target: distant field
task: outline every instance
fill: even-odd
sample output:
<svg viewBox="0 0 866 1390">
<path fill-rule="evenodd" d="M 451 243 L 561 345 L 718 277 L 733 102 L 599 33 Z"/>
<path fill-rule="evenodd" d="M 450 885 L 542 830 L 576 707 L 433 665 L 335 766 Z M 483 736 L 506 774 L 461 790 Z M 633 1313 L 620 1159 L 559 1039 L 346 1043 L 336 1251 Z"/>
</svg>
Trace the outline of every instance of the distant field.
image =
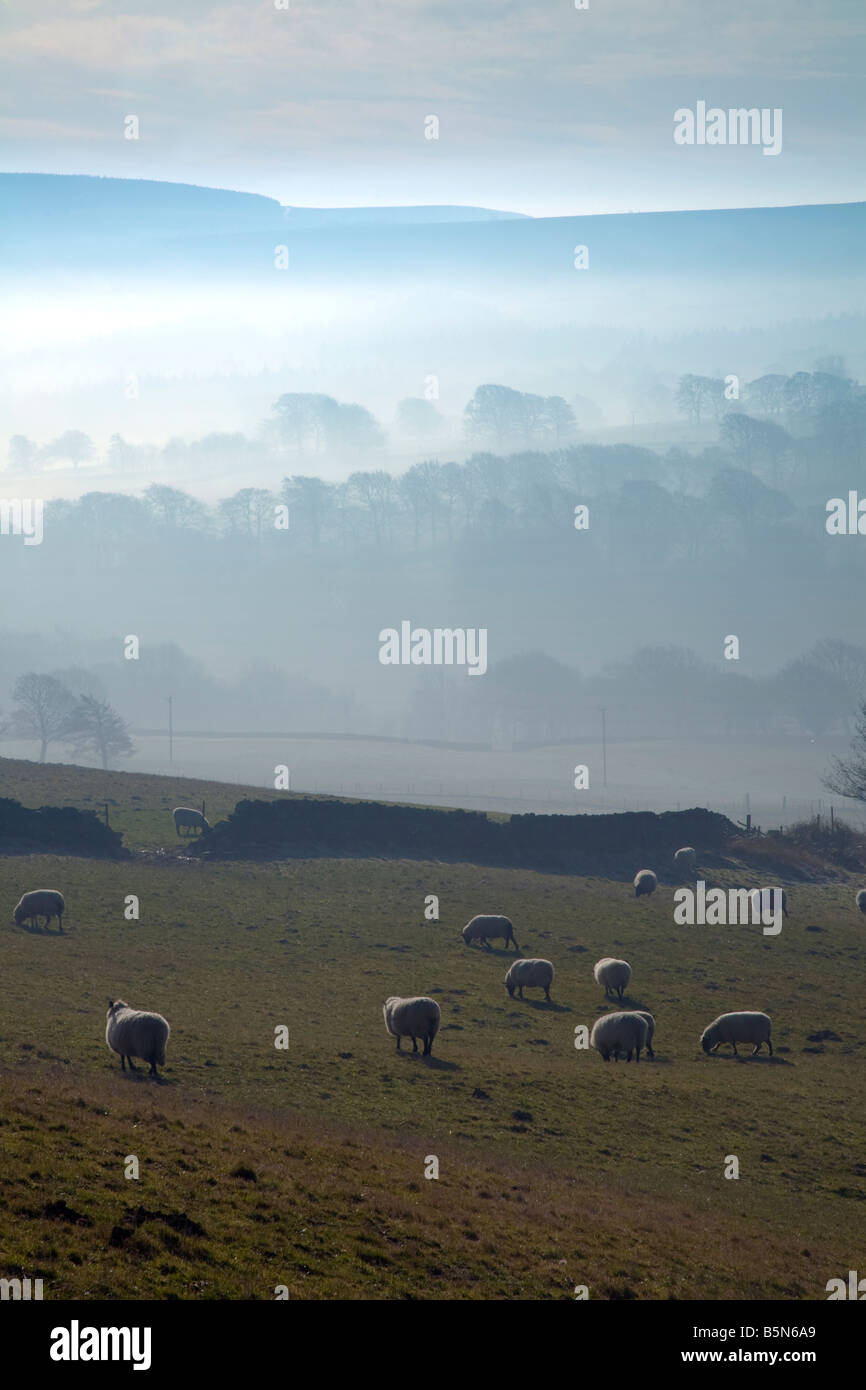
<svg viewBox="0 0 866 1390">
<path fill-rule="evenodd" d="M 296 1298 L 570 1298 L 582 1282 L 594 1297 L 824 1299 L 826 1281 L 859 1266 L 865 1228 L 862 983 L 864 919 L 852 909 L 853 881 L 789 886 L 790 915 L 777 939 L 752 928 L 674 927 L 670 888 L 637 902 L 620 883 L 464 865 L 344 860 L 224 864 L 153 858 L 175 840 L 166 807 L 206 796 L 209 815 L 233 804 L 239 789 L 73 769 L 35 769 L 0 761 L 0 795 L 83 804 L 87 795 L 141 803 L 129 816 L 141 854 L 123 863 L 43 856 L 2 857 L 0 1072 L 0 1275 L 44 1277 L 47 1297 L 270 1298 L 279 1282 Z M 606 1007 L 591 966 L 601 954 L 623 955 L 634 967 L 631 1003 L 657 1015 L 656 1062 L 616 1066 L 573 1046 L 574 1029 Z M 173 1028 L 164 1083 L 123 1075 L 103 1042 L 106 999 L 119 996 L 165 1013 Z M 523 952 L 554 961 L 553 1002 L 509 1000 L 502 981 L 510 955 L 464 947 L 458 929 L 478 909 L 510 914 Z M 766 1009 L 774 1019 L 775 1058 L 705 1058 L 697 1036 L 718 1012 L 740 1007 Z M 396 1053 L 381 1019 L 382 1000 L 389 994 L 433 993 L 444 1014 L 432 1061 Z M 68 902 L 68 934 L 24 931 L 8 923 L 20 891 L 41 883 L 62 887 Z M 756 883 L 754 871 L 734 869 L 715 880 Z M 426 895 L 439 896 L 441 921 L 424 919 Z M 140 921 L 124 920 L 124 900 L 139 897 Z M 274 1028 L 289 1027 L 289 1051 L 274 1049 Z M 141 1160 L 140 1181 L 123 1177 L 129 1154 Z M 440 1159 L 439 1182 L 423 1178 L 428 1155 Z M 739 1157 L 740 1179 L 724 1180 L 725 1159 Z"/>
<path fill-rule="evenodd" d="M 173 764 L 169 764 L 166 736 L 135 735 L 136 756 L 123 765 L 134 771 L 159 773 L 174 778 L 216 779 L 258 789 L 256 795 L 273 788 L 275 764 L 287 765 L 293 791 L 512 812 L 581 812 L 685 809 L 698 804 L 741 821 L 748 812 L 766 828 L 828 812 L 830 804 L 851 823 L 866 824 L 864 807 L 829 795 L 820 782 L 833 755 L 844 756 L 849 747 L 847 738 L 828 738 L 819 743 L 794 739 L 772 742 L 651 740 L 622 742 L 609 740 L 607 750 L 608 787 L 602 786 L 602 749 L 599 741 L 514 751 L 451 748 L 384 740 L 308 738 L 289 735 L 191 736 L 175 736 Z M 1 749 L 8 758 L 33 758 L 33 743 L 5 741 Z M 590 768 L 590 789 L 574 791 L 574 767 L 579 761 Z"/>
</svg>

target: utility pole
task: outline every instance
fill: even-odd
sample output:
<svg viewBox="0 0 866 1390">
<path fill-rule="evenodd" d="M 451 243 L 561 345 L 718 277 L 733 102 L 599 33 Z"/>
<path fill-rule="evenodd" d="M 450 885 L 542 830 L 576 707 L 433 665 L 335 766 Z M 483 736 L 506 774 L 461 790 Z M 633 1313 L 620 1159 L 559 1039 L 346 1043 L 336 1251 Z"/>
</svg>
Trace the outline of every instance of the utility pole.
<svg viewBox="0 0 866 1390">
<path fill-rule="evenodd" d="M 601 709 L 602 721 L 602 744 L 603 766 L 603 787 L 607 788 L 606 757 L 606 710 L 603 706 Z"/>
<path fill-rule="evenodd" d="M 169 761 L 173 763 L 173 698 L 170 694 L 167 698 L 168 706 L 169 751 Z"/>
</svg>

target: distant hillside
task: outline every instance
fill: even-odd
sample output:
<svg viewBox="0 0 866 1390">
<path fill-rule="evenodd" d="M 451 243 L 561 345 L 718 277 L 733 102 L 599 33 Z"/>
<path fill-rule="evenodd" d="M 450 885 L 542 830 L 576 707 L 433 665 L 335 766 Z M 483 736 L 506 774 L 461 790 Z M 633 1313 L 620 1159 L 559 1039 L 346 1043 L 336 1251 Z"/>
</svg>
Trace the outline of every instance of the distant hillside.
<svg viewBox="0 0 866 1390">
<path fill-rule="evenodd" d="M 321 209 L 284 207 L 275 200 L 258 195 L 160 182 L 41 174 L 0 174 L 0 247 L 7 269 L 37 272 L 42 279 L 47 271 L 122 273 L 127 283 L 133 261 L 137 275 L 207 280 L 215 275 L 252 282 L 272 277 L 275 245 L 289 246 L 293 276 L 308 283 L 411 278 L 414 283 L 443 279 L 500 287 L 534 281 L 586 291 L 603 280 L 663 276 L 681 282 L 687 276 L 726 286 L 726 295 L 739 284 L 785 287 L 845 281 L 846 304 L 863 278 L 861 247 L 866 239 L 866 203 L 813 206 L 536 218 L 475 208 L 431 207 Z M 590 275 L 575 281 L 575 246 L 586 245 Z"/>
</svg>

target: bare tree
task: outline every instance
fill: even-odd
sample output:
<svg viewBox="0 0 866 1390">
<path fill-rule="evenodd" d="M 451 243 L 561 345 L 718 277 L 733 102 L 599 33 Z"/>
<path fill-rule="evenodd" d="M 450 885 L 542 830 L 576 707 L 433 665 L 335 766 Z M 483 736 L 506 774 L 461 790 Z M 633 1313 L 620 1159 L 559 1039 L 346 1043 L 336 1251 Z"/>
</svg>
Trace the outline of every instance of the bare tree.
<svg viewBox="0 0 866 1390">
<path fill-rule="evenodd" d="M 74 757 L 84 754 L 99 756 L 105 771 L 117 757 L 130 757 L 135 751 L 126 722 L 108 702 L 84 694 L 76 703 L 71 714 L 66 733 L 63 737 Z"/>
<path fill-rule="evenodd" d="M 49 744 L 53 741 L 63 738 L 69 728 L 69 722 L 75 702 L 70 692 L 55 678 L 51 676 L 29 672 L 21 676 L 16 683 L 13 692 L 13 700 L 16 708 L 13 713 L 13 729 L 25 737 L 37 738 L 40 742 L 40 762 L 45 763 Z"/>
<path fill-rule="evenodd" d="M 836 758 L 831 759 L 830 771 L 822 778 L 823 785 L 830 791 L 853 800 L 866 802 L 866 702 L 864 700 L 855 723 L 855 736 L 852 742 L 851 755 L 847 760 Z"/>
</svg>

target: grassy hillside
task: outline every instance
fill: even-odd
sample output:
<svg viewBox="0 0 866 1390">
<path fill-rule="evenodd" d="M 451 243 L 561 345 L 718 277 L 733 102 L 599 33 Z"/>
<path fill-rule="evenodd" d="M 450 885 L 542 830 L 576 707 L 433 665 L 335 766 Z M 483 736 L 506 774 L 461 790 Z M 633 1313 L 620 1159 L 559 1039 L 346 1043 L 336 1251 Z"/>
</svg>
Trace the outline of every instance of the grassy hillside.
<svg viewBox="0 0 866 1390">
<path fill-rule="evenodd" d="M 671 889 L 637 902 L 620 883 L 460 865 L 351 860 L 227 865 L 154 854 L 175 838 L 163 805 L 207 797 L 209 815 L 232 806 L 240 790 L 128 775 L 49 767 L 23 776 L 0 761 L 0 792 L 37 805 L 47 798 L 38 778 L 55 780 L 56 800 L 83 804 L 75 784 L 140 798 L 136 841 L 148 849 L 122 864 L 72 858 L 0 857 L 0 957 L 5 985 L 0 1031 L 0 1174 L 5 1214 L 0 1225 L 0 1273 L 44 1277 L 48 1297 L 268 1297 L 284 1282 L 293 1297 L 569 1297 L 580 1282 L 597 1298 L 825 1298 L 826 1280 L 856 1266 L 863 1239 L 866 1190 L 861 1095 L 864 1059 L 860 973 L 864 927 L 848 881 L 789 889 L 790 916 L 776 939 L 755 928 L 674 927 Z M 656 1014 L 656 1062 L 616 1066 L 573 1046 L 574 1030 L 606 1007 L 591 968 L 601 954 L 623 955 L 634 967 L 631 1003 Z M 107 997 L 164 1012 L 173 1025 L 165 1080 L 123 1076 L 102 1040 Z M 510 914 L 523 952 L 554 960 L 553 1002 L 510 1000 L 502 983 L 509 955 L 464 947 L 458 929 L 479 909 Z M 764 1008 L 774 1017 L 775 1058 L 704 1058 L 696 1039 L 713 1016 L 732 1008 Z M 391 994 L 430 993 L 442 1005 L 443 1025 L 431 1060 L 397 1053 L 382 1024 L 381 1003 Z M 15 929 L 8 919 L 21 890 L 56 885 L 68 898 L 68 935 Z M 440 922 L 423 918 L 426 895 L 439 896 Z M 123 1177 L 128 1153 L 140 1158 L 140 1181 Z M 723 1178 L 726 1155 L 739 1157 L 740 1180 Z M 423 1178 L 427 1154 L 440 1161 L 439 1182 Z M 138 896 L 141 920 L 125 920 L 124 901 Z M 278 1025 L 289 1028 L 288 1051 L 273 1047 Z"/>
</svg>

